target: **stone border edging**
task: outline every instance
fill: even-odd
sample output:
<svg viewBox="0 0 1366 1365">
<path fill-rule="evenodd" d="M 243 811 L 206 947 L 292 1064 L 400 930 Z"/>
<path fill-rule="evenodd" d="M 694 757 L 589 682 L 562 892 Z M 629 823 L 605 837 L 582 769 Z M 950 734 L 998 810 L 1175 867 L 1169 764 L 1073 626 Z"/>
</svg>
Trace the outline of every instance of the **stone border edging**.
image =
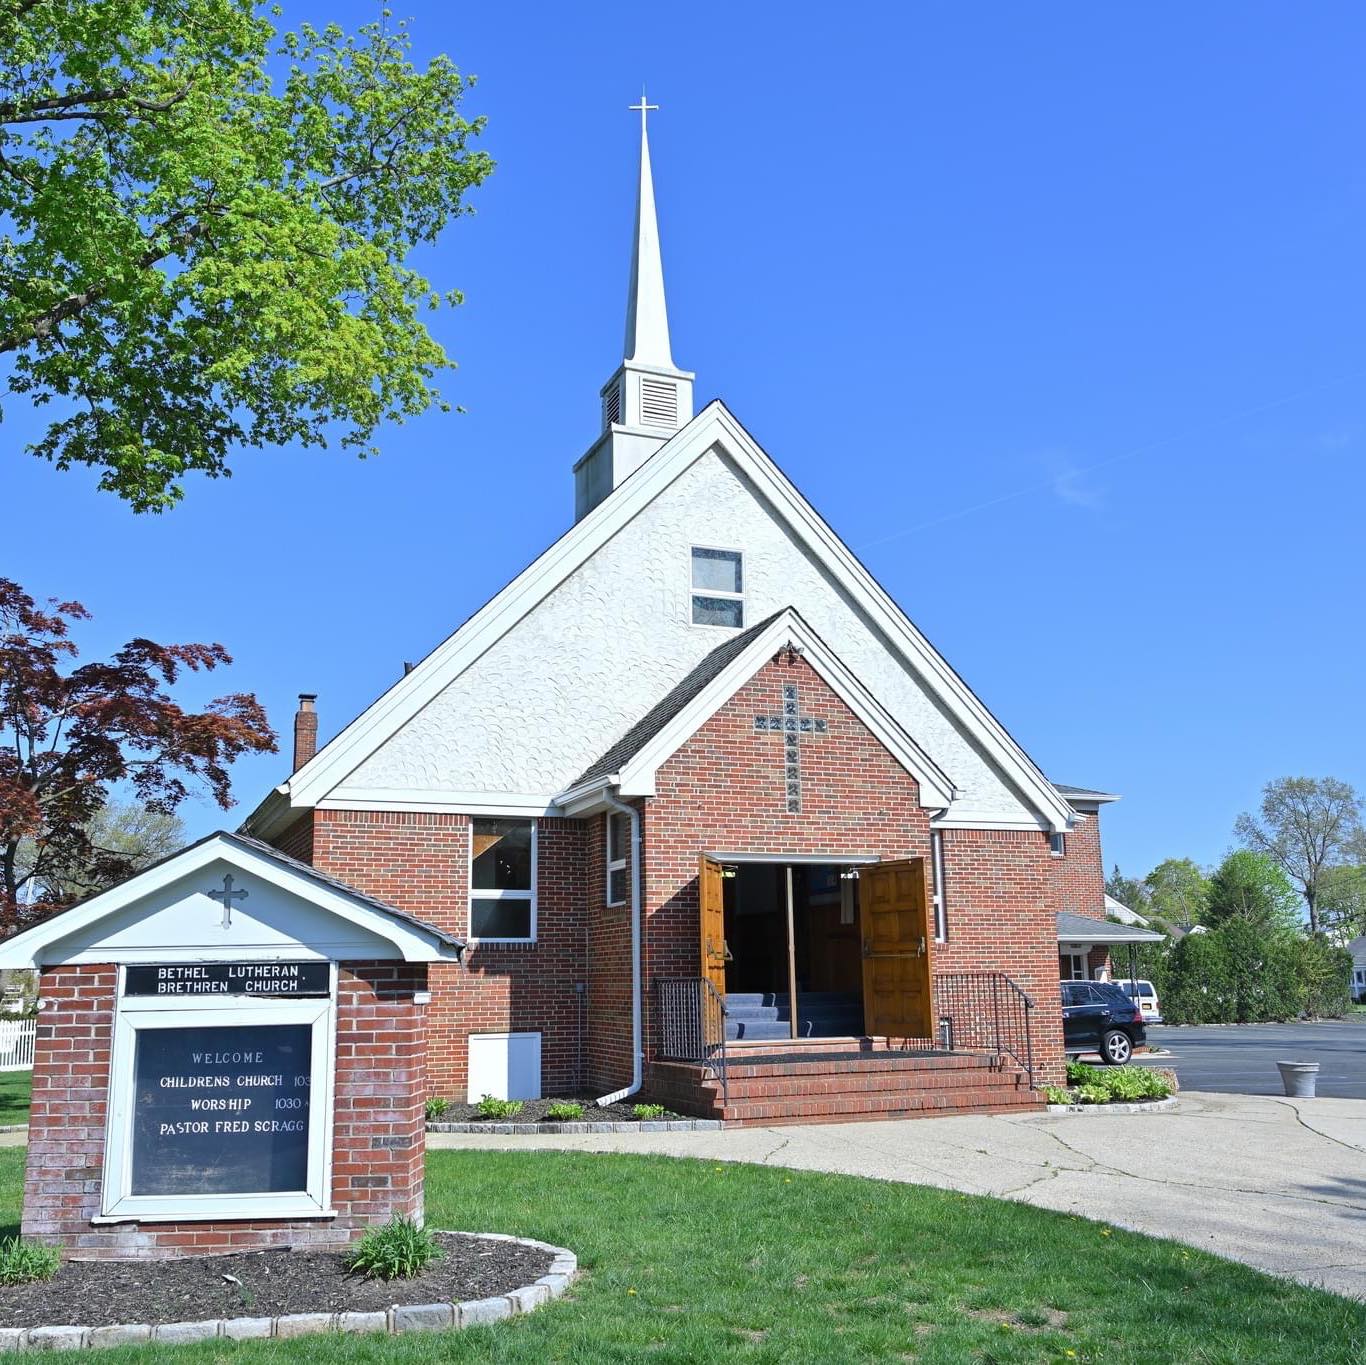
<svg viewBox="0 0 1366 1365">
<path fill-rule="evenodd" d="M 1068 1105 L 1052 1104 L 1046 1105 L 1046 1111 L 1051 1114 L 1131 1114 L 1156 1112 L 1169 1110 L 1177 1107 L 1178 1097 L 1173 1095 L 1160 1100 L 1150 1101 L 1091 1104 L 1074 1104 Z"/>
<path fill-rule="evenodd" d="M 117 1324 L 99 1327 L 64 1325 L 0 1329 L 0 1352 L 39 1349 L 74 1349 L 137 1345 L 152 1342 L 184 1344 L 209 1340 L 285 1339 L 332 1331 L 355 1334 L 448 1330 L 488 1324 L 530 1311 L 563 1294 L 578 1273 L 577 1256 L 569 1250 L 532 1239 L 489 1233 L 461 1235 L 522 1245 L 552 1252 L 553 1260 L 548 1272 L 532 1283 L 500 1295 L 479 1300 L 398 1306 L 370 1312 L 300 1313 L 261 1318 L 245 1317 L 154 1324 Z"/>
<path fill-rule="evenodd" d="M 464 1134 L 481 1133 L 500 1135 L 591 1134 L 633 1132 L 698 1131 L 714 1131 L 723 1128 L 723 1121 L 715 1119 L 677 1119 L 673 1120 L 644 1120 L 591 1122 L 585 1121 L 518 1123 L 478 1122 L 450 1122 L 434 1121 L 427 1124 L 427 1132 Z"/>
</svg>

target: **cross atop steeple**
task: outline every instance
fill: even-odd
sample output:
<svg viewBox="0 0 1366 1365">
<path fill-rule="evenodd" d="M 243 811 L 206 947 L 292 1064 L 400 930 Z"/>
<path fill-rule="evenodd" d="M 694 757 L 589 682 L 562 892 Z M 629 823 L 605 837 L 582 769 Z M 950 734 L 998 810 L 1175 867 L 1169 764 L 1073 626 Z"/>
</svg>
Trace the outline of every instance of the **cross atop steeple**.
<svg viewBox="0 0 1366 1365">
<path fill-rule="evenodd" d="M 658 111 L 659 105 L 647 104 L 645 91 L 643 86 L 640 103 L 627 108 L 632 111 L 639 111 L 641 115 L 642 135 L 646 134 L 647 113 L 651 111 Z"/>
</svg>

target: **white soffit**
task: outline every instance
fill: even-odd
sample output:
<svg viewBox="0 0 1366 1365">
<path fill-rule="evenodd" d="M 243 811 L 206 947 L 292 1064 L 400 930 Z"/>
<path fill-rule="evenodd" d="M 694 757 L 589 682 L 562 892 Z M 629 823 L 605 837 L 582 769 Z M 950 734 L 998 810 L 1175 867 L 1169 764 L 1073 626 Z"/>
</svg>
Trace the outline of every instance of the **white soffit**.
<svg viewBox="0 0 1366 1365">
<path fill-rule="evenodd" d="M 291 810 L 315 806 L 365 760 L 706 452 L 716 448 L 751 480 L 802 544 L 818 559 L 931 693 L 1039 814 L 1047 828 L 1065 832 L 1074 813 L 1045 776 L 720 401 L 713 401 L 673 436 L 643 466 L 292 775 L 277 791 L 288 804 L 267 798 L 243 827 L 257 831 L 282 827 Z"/>
</svg>

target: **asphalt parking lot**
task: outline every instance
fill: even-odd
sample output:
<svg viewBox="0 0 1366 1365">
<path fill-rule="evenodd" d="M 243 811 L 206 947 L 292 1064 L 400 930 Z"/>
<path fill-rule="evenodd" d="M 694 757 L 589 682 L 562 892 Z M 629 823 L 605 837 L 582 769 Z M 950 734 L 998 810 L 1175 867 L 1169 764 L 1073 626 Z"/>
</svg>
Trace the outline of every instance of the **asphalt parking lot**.
<svg viewBox="0 0 1366 1365">
<path fill-rule="evenodd" d="M 1283 1094 L 1277 1061 L 1318 1061 L 1317 1096 L 1329 1098 L 1366 1099 L 1366 1015 L 1358 1014 L 1342 1020 L 1229 1026 L 1148 1026 L 1147 1034 L 1150 1045 L 1169 1050 L 1170 1056 L 1148 1058 L 1141 1055 L 1134 1060 L 1175 1067 L 1182 1089 L 1232 1094 L 1275 1095 Z"/>
</svg>

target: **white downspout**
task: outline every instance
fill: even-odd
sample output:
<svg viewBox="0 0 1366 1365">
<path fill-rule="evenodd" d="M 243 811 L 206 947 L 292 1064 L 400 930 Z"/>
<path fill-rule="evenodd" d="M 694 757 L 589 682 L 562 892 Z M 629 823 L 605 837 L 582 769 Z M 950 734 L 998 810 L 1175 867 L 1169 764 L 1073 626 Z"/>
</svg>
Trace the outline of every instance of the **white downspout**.
<svg viewBox="0 0 1366 1365">
<path fill-rule="evenodd" d="M 596 1099 L 597 1106 L 605 1107 L 636 1094 L 642 1087 L 643 1046 L 641 990 L 641 890 L 642 846 L 640 813 L 638 809 L 623 802 L 609 792 L 604 792 L 604 799 L 612 809 L 628 816 L 631 821 L 631 978 L 633 1067 L 631 1083 L 626 1087 Z"/>
</svg>

